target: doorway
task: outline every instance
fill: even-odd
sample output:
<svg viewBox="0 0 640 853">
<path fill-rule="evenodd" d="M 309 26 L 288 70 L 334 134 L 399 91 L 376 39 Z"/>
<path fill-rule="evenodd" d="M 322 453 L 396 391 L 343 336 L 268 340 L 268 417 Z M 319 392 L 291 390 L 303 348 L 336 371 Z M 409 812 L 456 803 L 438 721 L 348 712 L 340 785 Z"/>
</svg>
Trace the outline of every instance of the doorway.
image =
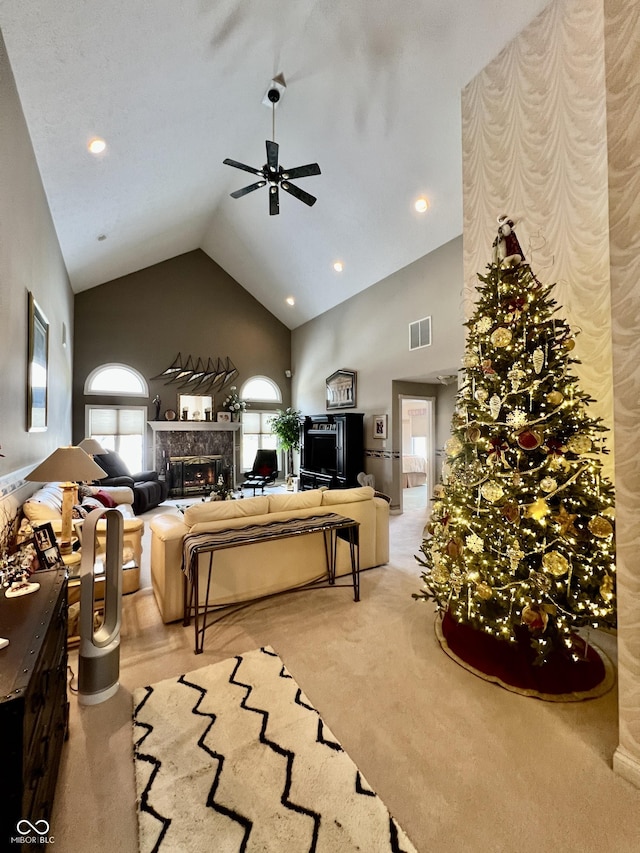
<svg viewBox="0 0 640 853">
<path fill-rule="evenodd" d="M 435 484 L 435 455 L 434 434 L 435 430 L 434 409 L 435 398 L 431 397 L 399 395 L 401 422 L 401 478 L 400 489 L 401 511 L 426 510 Z"/>
</svg>

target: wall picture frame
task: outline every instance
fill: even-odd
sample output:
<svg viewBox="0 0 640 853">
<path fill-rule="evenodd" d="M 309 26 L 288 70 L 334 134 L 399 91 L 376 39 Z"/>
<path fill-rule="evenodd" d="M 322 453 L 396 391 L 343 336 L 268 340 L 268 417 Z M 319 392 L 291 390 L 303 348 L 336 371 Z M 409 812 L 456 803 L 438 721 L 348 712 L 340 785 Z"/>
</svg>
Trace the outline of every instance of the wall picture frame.
<svg viewBox="0 0 640 853">
<path fill-rule="evenodd" d="M 348 408 L 356 407 L 356 371 L 345 369 L 339 369 L 326 379 L 326 410 Z"/>
<path fill-rule="evenodd" d="M 49 322 L 31 292 L 28 292 L 28 343 L 27 366 L 27 432 L 43 431 L 47 430 L 48 408 L 48 370 L 49 348 Z"/>
<path fill-rule="evenodd" d="M 388 416 L 385 414 L 373 416 L 373 439 L 387 439 L 387 432 Z"/>
</svg>

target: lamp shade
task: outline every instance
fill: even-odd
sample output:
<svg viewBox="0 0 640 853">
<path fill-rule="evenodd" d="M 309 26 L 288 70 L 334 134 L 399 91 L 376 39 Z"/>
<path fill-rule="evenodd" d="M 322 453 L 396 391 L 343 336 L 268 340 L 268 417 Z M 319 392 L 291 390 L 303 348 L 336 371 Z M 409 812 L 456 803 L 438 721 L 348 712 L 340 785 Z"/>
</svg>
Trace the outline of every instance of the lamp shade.
<svg viewBox="0 0 640 853">
<path fill-rule="evenodd" d="M 78 446 L 88 454 L 92 456 L 105 453 L 105 450 L 96 439 L 87 437 L 80 442 Z"/>
<path fill-rule="evenodd" d="M 76 446 L 60 447 L 24 478 L 29 481 L 42 482 L 89 481 L 105 477 L 106 473 L 84 450 Z"/>
</svg>

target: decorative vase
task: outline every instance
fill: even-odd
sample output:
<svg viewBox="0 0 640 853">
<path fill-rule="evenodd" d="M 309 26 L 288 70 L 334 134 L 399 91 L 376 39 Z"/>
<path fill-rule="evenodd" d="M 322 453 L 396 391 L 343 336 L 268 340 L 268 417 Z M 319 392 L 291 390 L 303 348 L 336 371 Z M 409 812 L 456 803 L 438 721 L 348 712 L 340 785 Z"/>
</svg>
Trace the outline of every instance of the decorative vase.
<svg viewBox="0 0 640 853">
<path fill-rule="evenodd" d="M 232 422 L 240 422 L 240 417 L 241 417 L 239 412 L 235 412 L 231 413 L 231 418 Z"/>
</svg>

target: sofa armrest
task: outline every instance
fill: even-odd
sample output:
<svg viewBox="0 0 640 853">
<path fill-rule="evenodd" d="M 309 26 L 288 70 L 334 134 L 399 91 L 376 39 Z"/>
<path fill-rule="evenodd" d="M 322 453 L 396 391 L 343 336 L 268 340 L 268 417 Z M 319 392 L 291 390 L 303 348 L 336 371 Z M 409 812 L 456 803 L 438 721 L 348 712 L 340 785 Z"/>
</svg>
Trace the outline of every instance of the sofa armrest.
<svg viewBox="0 0 640 853">
<path fill-rule="evenodd" d="M 109 486 L 126 486 L 132 489 L 134 484 L 133 478 L 128 476 L 107 477 L 94 482 L 98 487 Z"/>
<path fill-rule="evenodd" d="M 158 473 L 155 471 L 142 471 L 136 473 L 132 475 L 132 479 L 136 482 L 143 482 L 156 481 L 158 478 Z"/>
<path fill-rule="evenodd" d="M 167 542 L 175 540 L 182 541 L 185 535 L 189 532 L 189 528 L 184 522 L 181 517 L 171 514 L 164 514 L 153 517 L 149 524 L 153 536 L 162 542 Z"/>
<path fill-rule="evenodd" d="M 117 505 L 133 505 L 134 496 L 132 488 L 127 485 L 118 485 L 103 487 L 101 484 L 100 489 L 109 494 Z"/>
</svg>

